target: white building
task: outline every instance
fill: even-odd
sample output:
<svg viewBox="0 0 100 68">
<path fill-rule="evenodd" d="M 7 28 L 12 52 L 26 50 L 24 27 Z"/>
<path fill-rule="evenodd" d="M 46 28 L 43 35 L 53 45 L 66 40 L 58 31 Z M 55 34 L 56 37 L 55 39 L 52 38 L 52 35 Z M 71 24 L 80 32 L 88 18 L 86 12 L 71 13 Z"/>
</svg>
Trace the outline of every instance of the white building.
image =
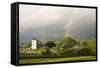
<svg viewBox="0 0 100 68">
<path fill-rule="evenodd" d="M 32 41 L 32 47 L 30 48 L 35 49 L 42 48 L 46 48 L 46 46 L 40 41 L 35 38 L 33 38 Z"/>
<path fill-rule="evenodd" d="M 37 49 L 37 41 L 34 37 L 32 40 L 32 47 L 30 48 L 34 49 Z"/>
</svg>

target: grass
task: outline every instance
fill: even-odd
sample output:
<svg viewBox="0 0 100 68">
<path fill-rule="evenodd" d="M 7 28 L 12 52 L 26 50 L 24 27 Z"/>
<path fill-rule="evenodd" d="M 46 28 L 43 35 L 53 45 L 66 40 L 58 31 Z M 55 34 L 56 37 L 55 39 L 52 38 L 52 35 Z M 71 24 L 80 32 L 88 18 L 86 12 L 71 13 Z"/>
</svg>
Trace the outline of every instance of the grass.
<svg viewBox="0 0 100 68">
<path fill-rule="evenodd" d="M 67 61 L 65 62 L 70 61 L 76 61 L 89 60 L 96 60 L 96 57 L 94 56 L 82 56 L 78 57 L 70 57 L 56 58 L 40 58 L 26 59 L 19 59 L 19 64 L 25 64 L 36 63 L 40 63 L 53 62 L 62 62 Z"/>
</svg>

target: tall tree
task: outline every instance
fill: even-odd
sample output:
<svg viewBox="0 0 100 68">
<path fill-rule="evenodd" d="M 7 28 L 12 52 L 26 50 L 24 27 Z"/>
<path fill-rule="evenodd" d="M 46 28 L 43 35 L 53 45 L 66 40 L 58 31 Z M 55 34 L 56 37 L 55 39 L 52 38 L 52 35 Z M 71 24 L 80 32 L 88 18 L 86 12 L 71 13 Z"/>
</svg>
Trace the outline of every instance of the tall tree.
<svg viewBox="0 0 100 68">
<path fill-rule="evenodd" d="M 52 48 L 56 46 L 56 45 L 53 41 L 49 41 L 45 44 L 47 48 Z"/>
</svg>

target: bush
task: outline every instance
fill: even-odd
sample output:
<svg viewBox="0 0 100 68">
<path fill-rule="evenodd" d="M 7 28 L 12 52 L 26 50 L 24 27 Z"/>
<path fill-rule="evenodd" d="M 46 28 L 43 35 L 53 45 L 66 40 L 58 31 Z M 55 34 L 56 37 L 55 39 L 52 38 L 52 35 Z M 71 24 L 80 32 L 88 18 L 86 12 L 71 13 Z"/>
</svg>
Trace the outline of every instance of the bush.
<svg viewBox="0 0 100 68">
<path fill-rule="evenodd" d="M 81 56 L 95 56 L 95 53 L 88 47 L 82 47 L 84 48 L 80 48 L 74 49 L 76 48 L 68 49 L 67 49 L 61 52 L 60 54 L 63 55 L 70 57 Z"/>
<path fill-rule="evenodd" d="M 90 39 L 92 40 L 88 40 L 88 46 L 95 54 L 96 56 L 96 40 L 94 39 Z"/>
<path fill-rule="evenodd" d="M 76 51 L 73 49 L 67 49 L 69 50 L 62 51 L 60 54 L 68 57 L 76 56 Z"/>
<path fill-rule="evenodd" d="M 49 48 L 46 48 L 46 50 L 41 52 L 42 55 L 52 55 L 52 53 Z"/>
<path fill-rule="evenodd" d="M 81 46 L 87 46 L 87 41 L 82 41 L 81 44 Z"/>
<path fill-rule="evenodd" d="M 88 47 L 83 47 L 83 48 L 77 51 L 77 56 L 94 56 L 96 54 Z"/>
</svg>

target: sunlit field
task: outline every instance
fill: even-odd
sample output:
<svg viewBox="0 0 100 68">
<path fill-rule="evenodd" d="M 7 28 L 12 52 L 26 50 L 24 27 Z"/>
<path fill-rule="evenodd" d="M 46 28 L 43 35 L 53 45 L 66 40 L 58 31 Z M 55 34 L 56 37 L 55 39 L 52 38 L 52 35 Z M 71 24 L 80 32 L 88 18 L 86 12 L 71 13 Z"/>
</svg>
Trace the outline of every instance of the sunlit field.
<svg viewBox="0 0 100 68">
<path fill-rule="evenodd" d="M 64 58 L 66 57 L 62 58 L 41 58 L 27 59 L 21 59 L 19 60 L 19 64 L 23 64 L 36 63 L 41 63 L 54 62 L 65 62 L 74 61 L 78 61 L 91 60 L 96 60 L 96 57 L 94 56 L 82 56 L 80 57 L 74 57 Z"/>
</svg>

